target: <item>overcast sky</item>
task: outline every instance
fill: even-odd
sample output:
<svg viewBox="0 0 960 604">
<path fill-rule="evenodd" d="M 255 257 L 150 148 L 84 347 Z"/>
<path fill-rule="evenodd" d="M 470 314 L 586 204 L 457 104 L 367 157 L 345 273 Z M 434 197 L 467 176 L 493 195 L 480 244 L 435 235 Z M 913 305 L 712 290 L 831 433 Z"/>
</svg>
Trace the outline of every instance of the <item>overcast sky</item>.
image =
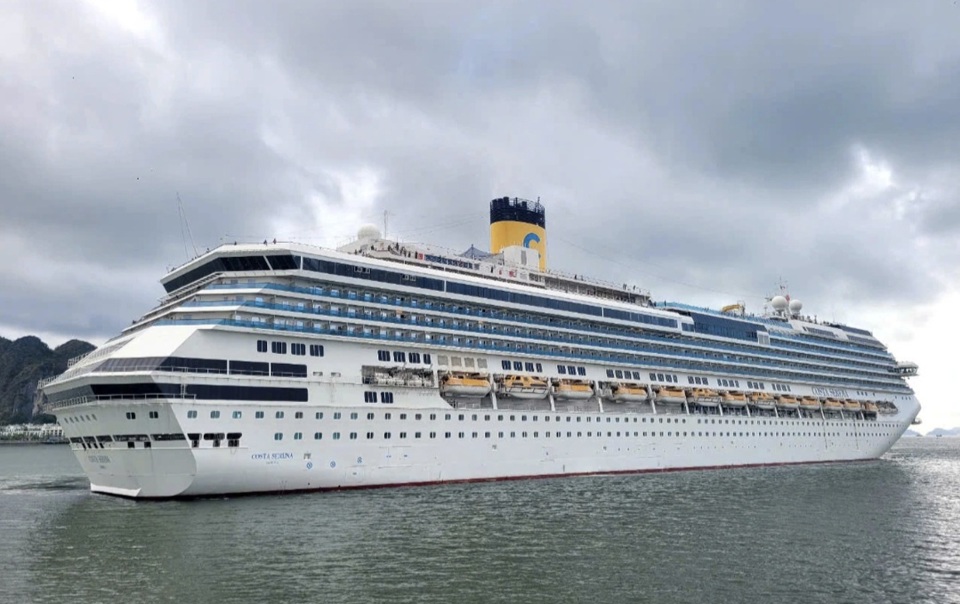
<svg viewBox="0 0 960 604">
<path fill-rule="evenodd" d="M 644 286 L 654 297 L 717 306 L 743 299 L 756 312 L 782 278 L 810 314 L 872 329 L 898 358 L 919 361 L 922 375 L 911 382 L 922 399 L 924 424 L 960 425 L 949 379 L 959 332 L 953 310 L 960 305 L 960 8 L 953 0 L 898 2 L 697 2 L 445 2 L 89 1 L 3 0 L 0 6 L 0 262 L 0 336 L 39 334 L 53 344 L 75 336 L 100 343 L 157 303 L 162 273 L 194 253 L 177 214 L 180 194 L 195 245 L 202 251 L 223 241 L 281 239 L 331 246 L 343 243 L 362 223 L 387 220 L 391 235 L 455 248 L 488 247 L 488 201 L 495 196 L 539 197 L 547 208 L 548 260 L 551 267 Z"/>
</svg>

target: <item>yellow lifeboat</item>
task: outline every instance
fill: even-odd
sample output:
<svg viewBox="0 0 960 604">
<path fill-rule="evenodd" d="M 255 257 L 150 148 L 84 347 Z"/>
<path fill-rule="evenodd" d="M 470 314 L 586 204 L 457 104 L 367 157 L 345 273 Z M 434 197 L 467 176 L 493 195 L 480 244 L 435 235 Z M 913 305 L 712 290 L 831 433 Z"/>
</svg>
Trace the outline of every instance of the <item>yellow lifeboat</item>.
<svg viewBox="0 0 960 604">
<path fill-rule="evenodd" d="M 440 380 L 440 386 L 441 394 L 447 396 L 472 397 L 482 397 L 487 395 L 492 388 L 487 375 L 480 373 L 465 373 L 455 372 L 443 375 Z"/>
<path fill-rule="evenodd" d="M 678 387 L 665 386 L 661 386 L 655 396 L 655 402 L 658 404 L 681 404 L 686 402 L 686 396 L 683 390 Z"/>
<path fill-rule="evenodd" d="M 794 396 L 790 395 L 779 395 L 777 398 L 776 407 L 783 409 L 797 409 L 800 402 L 798 398 Z"/>
<path fill-rule="evenodd" d="M 539 377 L 522 375 L 506 375 L 502 380 L 499 393 L 510 397 L 528 399 L 540 399 L 545 398 L 549 389 L 549 385 L 547 381 Z"/>
<path fill-rule="evenodd" d="M 561 379 L 554 383 L 554 395 L 556 399 L 577 400 L 590 399 L 594 393 L 592 386 L 589 382 L 582 380 Z"/>
<path fill-rule="evenodd" d="M 840 400 L 833 398 L 827 398 L 823 400 L 822 405 L 824 411 L 833 412 L 838 412 L 843 410 L 843 404 Z"/>
<path fill-rule="evenodd" d="M 719 392 L 715 390 L 703 388 L 695 388 L 687 391 L 687 403 L 694 404 L 704 407 L 715 407 L 719 405 L 721 401 L 721 398 Z"/>
<path fill-rule="evenodd" d="M 871 401 L 867 401 L 863 403 L 863 411 L 867 413 L 878 414 L 878 408 L 877 404 Z"/>
<path fill-rule="evenodd" d="M 608 391 L 605 391 L 605 397 L 615 402 L 646 402 L 649 398 L 649 394 L 646 386 L 642 384 L 632 383 L 610 383 Z"/>
<path fill-rule="evenodd" d="M 751 393 L 750 398 L 750 402 L 759 409 L 770 410 L 774 409 L 776 402 L 774 398 L 770 393 L 764 392 L 757 392 L 755 393 Z"/>
<path fill-rule="evenodd" d="M 802 409 L 815 411 L 820 410 L 820 401 L 818 398 L 811 396 L 803 396 L 799 402 L 799 407 Z"/>
<path fill-rule="evenodd" d="M 724 406 L 734 408 L 745 407 L 748 401 L 746 395 L 742 392 L 736 391 L 721 392 L 721 399 Z"/>
<path fill-rule="evenodd" d="M 852 399 L 848 399 L 844 401 L 843 407 L 845 411 L 853 412 L 857 412 L 862 411 L 863 408 L 860 402 Z"/>
</svg>

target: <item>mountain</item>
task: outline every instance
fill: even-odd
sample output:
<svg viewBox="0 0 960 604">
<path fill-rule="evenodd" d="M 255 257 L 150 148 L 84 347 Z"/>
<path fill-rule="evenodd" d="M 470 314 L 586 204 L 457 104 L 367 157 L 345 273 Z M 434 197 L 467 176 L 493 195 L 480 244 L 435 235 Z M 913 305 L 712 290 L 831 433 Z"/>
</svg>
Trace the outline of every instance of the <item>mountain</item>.
<svg viewBox="0 0 960 604">
<path fill-rule="evenodd" d="M 903 434 L 902 436 L 905 437 L 918 437 L 923 436 L 922 434 L 911 429 L 907 429 Z"/>
<path fill-rule="evenodd" d="M 69 359 L 93 350 L 94 346 L 88 342 L 77 340 L 71 340 L 52 350 L 36 336 L 26 336 L 13 341 L 0 337 L 0 425 L 27 422 L 34 419 L 34 400 L 37 382 L 41 379 L 62 373 L 66 368 Z M 36 417 L 36 420 L 41 421 L 49 416 Z"/>
<path fill-rule="evenodd" d="M 941 428 L 937 428 L 927 433 L 927 437 L 946 436 L 951 436 L 960 437 L 960 428 L 953 428 L 947 429 Z"/>
</svg>

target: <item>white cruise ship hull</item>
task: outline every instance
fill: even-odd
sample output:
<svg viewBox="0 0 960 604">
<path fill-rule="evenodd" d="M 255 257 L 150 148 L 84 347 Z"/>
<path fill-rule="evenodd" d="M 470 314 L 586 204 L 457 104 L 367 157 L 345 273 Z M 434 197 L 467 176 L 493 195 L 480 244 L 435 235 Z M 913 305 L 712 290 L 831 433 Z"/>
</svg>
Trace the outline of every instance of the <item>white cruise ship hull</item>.
<svg viewBox="0 0 960 604">
<path fill-rule="evenodd" d="M 187 410 L 197 408 L 180 400 L 154 401 L 147 406 L 186 433 L 222 432 L 227 422 L 230 430 L 244 433 L 241 447 L 213 446 L 203 439 L 195 449 L 189 441 L 153 442 L 151 449 L 135 442 L 133 448 L 85 449 L 73 444 L 75 455 L 89 477 L 93 492 L 136 498 L 164 498 L 428 484 L 449 482 L 774 465 L 876 459 L 889 449 L 913 418 L 907 415 L 881 422 L 857 420 L 787 419 L 624 413 L 582 414 L 481 409 L 450 411 L 452 419 L 412 420 L 414 409 L 408 410 L 406 421 L 397 419 L 404 409 L 376 410 L 374 420 L 329 419 L 339 412 L 344 419 L 358 407 L 324 407 L 324 420 L 315 420 L 314 406 L 300 419 L 273 419 L 279 410 L 287 418 L 294 418 L 303 406 L 270 405 L 270 419 L 186 420 Z M 144 415 L 144 403 L 98 409 L 98 415 L 115 415 L 117 425 L 130 410 Z M 331 440 L 334 430 L 340 430 L 340 440 Z M 401 430 L 407 431 L 407 439 L 398 438 Z M 279 430 L 285 440 L 273 440 Z M 208 406 L 225 409 L 233 404 Z M 303 439 L 292 440 L 299 431 Z"/>
</svg>

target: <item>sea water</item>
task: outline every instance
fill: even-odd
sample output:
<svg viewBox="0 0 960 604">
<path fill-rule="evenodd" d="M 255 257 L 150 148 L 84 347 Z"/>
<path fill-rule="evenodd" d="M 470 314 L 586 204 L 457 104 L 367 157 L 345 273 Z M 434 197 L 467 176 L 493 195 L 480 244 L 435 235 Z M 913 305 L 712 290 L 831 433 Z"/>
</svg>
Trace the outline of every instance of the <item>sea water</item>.
<svg viewBox="0 0 960 604">
<path fill-rule="evenodd" d="M 593 602 L 763 602 L 960 602 L 960 439 L 905 438 L 879 461 L 620 476 L 605 476 L 166 502 L 138 502 L 92 494 L 71 452 L 66 446 L 0 446 L 0 601 L 19 602 Z"/>
</svg>

